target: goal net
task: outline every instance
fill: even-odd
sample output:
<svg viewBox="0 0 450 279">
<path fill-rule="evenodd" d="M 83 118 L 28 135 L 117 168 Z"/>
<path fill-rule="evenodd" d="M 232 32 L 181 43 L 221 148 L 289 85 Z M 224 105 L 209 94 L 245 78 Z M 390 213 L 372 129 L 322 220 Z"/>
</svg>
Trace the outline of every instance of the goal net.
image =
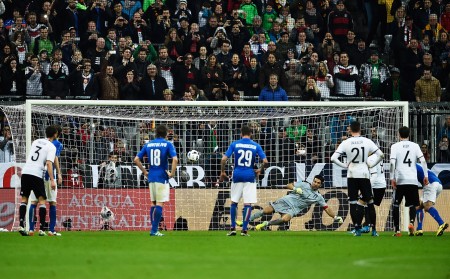
<svg viewBox="0 0 450 279">
<path fill-rule="evenodd" d="M 349 135 L 348 126 L 353 119 L 361 122 L 364 136 L 372 139 L 388 155 L 390 145 L 397 141 L 397 129 L 407 123 L 407 103 L 399 102 L 197 102 L 144 102 L 28 100 L 26 104 L 17 106 L 2 106 L 11 126 L 15 149 L 16 164 L 18 168 L 25 162 L 27 149 L 33 140 L 45 136 L 45 126 L 58 123 L 63 128 L 59 139 L 64 147 L 60 157 L 63 181 L 58 187 L 57 230 L 97 230 L 104 228 L 100 213 L 105 205 L 114 213 L 114 220 L 109 221 L 109 228 L 120 230 L 148 230 L 150 226 L 149 210 L 150 198 L 146 182 L 141 172 L 132 162 L 144 143 L 154 138 L 154 130 L 157 125 L 164 124 L 169 128 L 168 139 L 174 143 L 178 154 L 179 162 L 176 176 L 170 180 L 171 198 L 164 208 L 161 230 L 227 230 L 230 226 L 229 208 L 230 204 L 229 182 L 219 183 L 221 157 L 231 142 L 240 138 L 240 127 L 247 124 L 253 131 L 253 139 L 262 146 L 270 163 L 264 175 L 258 182 L 258 203 L 253 207 L 259 209 L 286 194 L 287 190 L 283 187 L 289 182 L 302 180 L 311 181 L 317 173 L 325 177 L 324 187 L 320 190 L 329 204 L 346 221 L 340 226 L 315 205 L 302 212 L 288 224 L 279 227 L 275 226 L 271 230 L 349 230 L 351 225 L 346 186 L 346 171 L 331 163 L 329 159 L 341 141 Z M 393 229 L 390 217 L 392 191 L 388 190 L 378 211 L 378 231 Z M 187 161 L 187 153 L 194 149 L 201 155 L 196 162 Z M 227 174 L 232 172 L 232 158 L 227 164 Z M 16 190 L 17 202 L 20 184 L 15 183 Z M 273 216 L 264 216 L 263 221 Z M 16 213 L 15 226 L 18 222 Z"/>
</svg>

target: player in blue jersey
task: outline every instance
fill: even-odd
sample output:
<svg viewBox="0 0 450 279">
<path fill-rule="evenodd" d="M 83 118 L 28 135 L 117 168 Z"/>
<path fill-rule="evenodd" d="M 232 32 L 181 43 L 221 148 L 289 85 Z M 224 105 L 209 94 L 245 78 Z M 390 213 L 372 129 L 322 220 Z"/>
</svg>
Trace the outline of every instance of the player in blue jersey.
<svg viewBox="0 0 450 279">
<path fill-rule="evenodd" d="M 317 191 L 323 183 L 324 179 L 321 175 L 316 175 L 311 184 L 308 182 L 296 182 L 287 184 L 286 188 L 292 190 L 290 193 L 279 199 L 274 202 L 270 202 L 268 206 L 252 215 L 249 221 L 253 221 L 260 218 L 265 214 L 272 214 L 275 212 L 280 214 L 281 218 L 276 219 L 269 221 L 265 221 L 255 227 L 256 230 L 260 230 L 266 226 L 283 224 L 288 222 L 306 208 L 310 207 L 312 204 L 317 203 L 323 208 L 326 213 L 336 221 L 341 224 L 343 223 L 342 217 L 337 216 L 331 208 L 329 208 L 322 195 Z"/>
<path fill-rule="evenodd" d="M 417 229 L 415 233 L 416 236 L 422 236 L 423 234 L 422 226 L 424 217 L 423 209 L 427 212 L 435 219 L 439 226 L 436 236 L 441 236 L 448 227 L 448 223 L 444 222 L 440 216 L 437 210 L 434 206 L 437 198 L 442 191 L 442 183 L 436 175 L 428 169 L 428 178 L 429 184 L 423 185 L 423 196 L 421 201 L 416 213 L 418 222 Z M 421 183 L 424 179 L 424 170 L 420 164 L 416 164 L 417 172 L 417 178 Z"/>
<path fill-rule="evenodd" d="M 232 177 L 231 192 L 231 204 L 230 208 L 231 222 L 231 229 L 227 236 L 236 236 L 236 224 L 237 204 L 242 197 L 244 202 L 243 215 L 243 227 L 241 232 L 241 236 L 248 236 L 247 231 L 248 223 L 251 215 L 252 205 L 257 202 L 256 187 L 256 175 L 264 173 L 264 168 L 268 163 L 266 156 L 260 145 L 252 140 L 251 139 L 251 129 L 247 126 L 242 126 L 241 131 L 241 139 L 232 143 L 222 158 L 221 163 L 221 175 L 220 180 L 223 181 L 227 176 L 225 170 L 225 166 L 228 159 L 234 154 L 234 169 Z M 261 163 L 261 169 L 254 170 L 257 154 Z"/>
<path fill-rule="evenodd" d="M 51 188 L 50 178 L 47 170 L 44 177 L 44 182 L 47 199 L 50 205 L 49 212 L 49 228 L 48 236 L 61 236 L 61 234 L 55 231 L 56 219 L 57 187 L 54 189 Z M 56 148 L 56 155 L 53 166 L 53 170 L 54 178 L 57 179 L 57 184 L 61 185 L 62 181 L 62 175 L 59 162 L 59 157 L 63 147 L 62 143 L 57 138 L 52 141 L 52 143 Z M 34 222 L 35 212 L 38 201 L 33 191 L 30 196 L 29 221 L 30 231 L 34 231 Z M 44 207 L 45 209 L 45 204 L 39 206 L 40 225 L 39 236 L 46 236 L 45 229 L 45 214 L 41 217 L 41 213 Z M 61 136 L 62 128 L 58 125 L 54 125 L 58 132 L 58 138 L 60 134 Z"/>
<path fill-rule="evenodd" d="M 156 129 L 156 138 L 153 140 L 145 144 L 137 155 L 134 160 L 135 163 L 142 172 L 148 178 L 150 193 L 152 204 L 150 211 L 151 227 L 150 236 L 163 236 L 163 234 L 158 231 L 159 224 L 163 213 L 163 206 L 165 202 L 169 201 L 169 196 L 170 190 L 169 183 L 169 179 L 173 177 L 176 171 L 178 161 L 176 151 L 174 145 L 166 139 L 168 131 L 167 127 L 163 125 L 159 125 Z M 143 157 L 147 157 L 149 164 L 149 170 L 147 171 L 142 164 Z M 168 171 L 168 159 L 172 157 L 171 172 Z"/>
</svg>

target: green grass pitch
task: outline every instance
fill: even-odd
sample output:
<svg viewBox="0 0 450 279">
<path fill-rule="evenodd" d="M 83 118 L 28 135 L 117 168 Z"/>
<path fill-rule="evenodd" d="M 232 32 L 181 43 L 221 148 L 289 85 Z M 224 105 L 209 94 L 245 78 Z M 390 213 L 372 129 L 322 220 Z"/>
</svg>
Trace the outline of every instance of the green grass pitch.
<svg viewBox="0 0 450 279">
<path fill-rule="evenodd" d="M 227 237 L 225 231 L 196 232 L 166 232 L 165 237 L 149 237 L 148 232 L 133 232 L 103 231 L 101 232 L 63 232 L 63 237 L 22 237 L 16 232 L 0 234 L 0 278 L 85 278 L 106 278 L 110 279 L 141 278 L 214 278 L 343 278 L 347 279 L 358 278 L 450 278 L 450 237 L 448 233 L 439 238 L 430 232 L 421 237 L 392 237 L 391 233 L 383 232 L 378 239 L 366 234 L 361 237 L 354 237 L 345 232 L 282 232 L 276 231 L 250 232 L 251 237 Z"/>
</svg>

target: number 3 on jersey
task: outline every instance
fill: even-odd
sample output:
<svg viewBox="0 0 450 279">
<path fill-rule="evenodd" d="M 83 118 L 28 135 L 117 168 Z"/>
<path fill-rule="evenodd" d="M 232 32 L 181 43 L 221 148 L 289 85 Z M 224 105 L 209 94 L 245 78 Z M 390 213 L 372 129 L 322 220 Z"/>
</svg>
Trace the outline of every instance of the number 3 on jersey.
<svg viewBox="0 0 450 279">
<path fill-rule="evenodd" d="M 241 150 L 238 150 L 239 157 L 238 160 L 237 165 L 240 166 L 250 167 L 251 166 L 252 156 L 252 152 L 249 150 L 245 150 L 239 149 Z"/>
<path fill-rule="evenodd" d="M 150 156 L 150 165 L 155 166 L 160 166 L 161 162 L 161 150 L 157 149 L 151 149 Z"/>
<path fill-rule="evenodd" d="M 43 148 L 39 146 L 36 146 L 36 149 L 34 153 L 37 155 L 35 156 L 34 154 L 31 158 L 32 161 L 37 161 L 39 158 L 40 154 L 39 151 Z"/>
</svg>

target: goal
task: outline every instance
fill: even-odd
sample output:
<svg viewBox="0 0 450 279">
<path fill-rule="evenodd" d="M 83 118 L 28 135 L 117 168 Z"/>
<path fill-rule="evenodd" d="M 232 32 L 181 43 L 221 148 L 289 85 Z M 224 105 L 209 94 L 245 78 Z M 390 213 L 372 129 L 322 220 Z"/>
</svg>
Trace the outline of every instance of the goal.
<svg viewBox="0 0 450 279">
<path fill-rule="evenodd" d="M 346 171 L 331 163 L 329 159 L 339 143 L 348 136 L 348 126 L 353 119 L 361 122 L 364 135 L 376 142 L 385 154 L 389 154 L 389 146 L 397 141 L 398 128 L 408 123 L 408 104 L 404 102 L 189 102 L 182 101 L 156 102 L 93 101 L 71 100 L 27 100 L 26 104 L 15 106 L 0 105 L 7 116 L 12 129 L 17 169 L 26 161 L 26 152 L 34 139 L 44 137 L 46 125 L 59 124 L 62 128 L 60 139 L 64 147 L 60 157 L 63 181 L 58 187 L 57 230 L 98 230 L 104 228 L 100 214 L 103 206 L 107 206 L 115 215 L 108 228 L 118 230 L 148 230 L 150 226 L 149 210 L 150 206 L 150 196 L 143 175 L 133 163 L 133 159 L 144 143 L 154 138 L 154 128 L 160 124 L 168 125 L 169 131 L 168 139 L 174 142 L 179 158 L 179 164 L 176 176 L 171 181 L 171 200 L 165 206 L 161 230 L 228 230 L 230 225 L 229 214 L 230 199 L 228 182 L 219 183 L 221 157 L 231 142 L 240 138 L 240 127 L 245 124 L 250 126 L 253 131 L 253 139 L 263 147 L 270 163 L 264 175 L 258 182 L 258 203 L 253 206 L 258 210 L 288 192 L 284 187 L 288 182 L 303 180 L 311 181 L 315 174 L 322 174 L 325 178 L 324 187 L 320 190 L 329 204 L 346 221 L 340 226 L 315 205 L 301 213 L 287 225 L 270 228 L 275 230 L 348 230 L 351 224 L 346 187 Z M 390 217 L 392 191 L 388 190 L 382 204 L 378 209 L 378 231 L 392 230 L 392 223 Z M 199 160 L 194 162 L 187 160 L 187 153 L 195 149 L 200 155 Z M 232 162 L 228 161 L 227 174 L 231 173 Z M 17 202 L 20 184 L 15 183 Z M 19 223 L 16 211 L 15 226 Z M 265 221 L 272 216 L 265 216 Z"/>
</svg>

